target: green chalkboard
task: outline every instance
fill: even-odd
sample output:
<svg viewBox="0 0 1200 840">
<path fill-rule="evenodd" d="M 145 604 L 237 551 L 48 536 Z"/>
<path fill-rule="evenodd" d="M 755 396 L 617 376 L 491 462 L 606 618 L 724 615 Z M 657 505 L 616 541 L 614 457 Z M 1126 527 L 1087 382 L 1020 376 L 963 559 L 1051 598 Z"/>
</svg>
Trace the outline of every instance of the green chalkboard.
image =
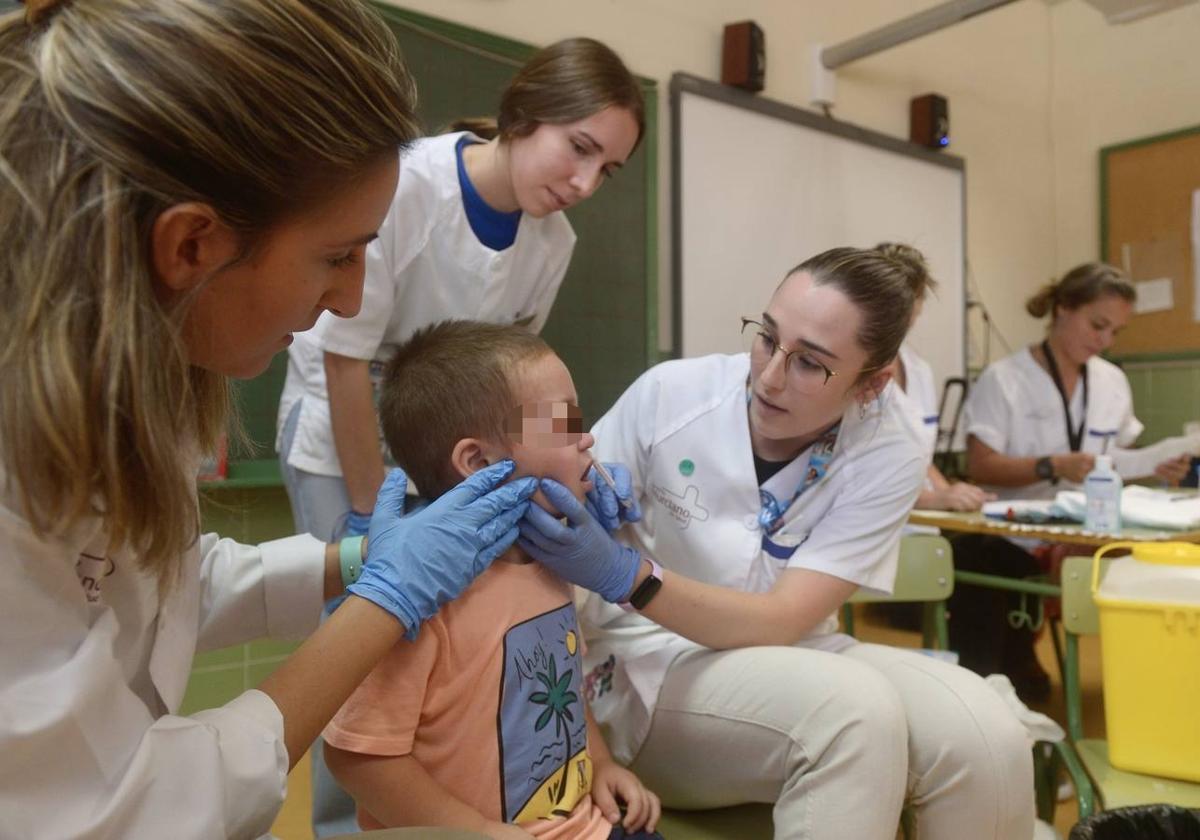
<svg viewBox="0 0 1200 840">
<path fill-rule="evenodd" d="M 579 239 L 572 261 L 543 335 L 572 371 L 587 422 L 596 420 L 633 380 L 657 358 L 657 199 L 656 178 L 657 96 L 654 81 L 642 79 L 647 108 L 647 129 L 642 143 L 620 173 L 588 201 L 567 213 Z M 469 28 L 383 4 L 375 4 L 396 35 L 419 88 L 419 114 L 428 133 L 435 133 L 457 117 L 494 115 L 503 89 L 520 64 L 537 48 Z M 231 479 L 252 470 L 262 476 L 264 464 L 244 463 L 273 457 L 277 401 L 286 369 L 286 354 L 279 355 L 265 374 L 237 386 L 242 419 L 253 445 L 251 452 L 237 447 L 231 454 Z"/>
<path fill-rule="evenodd" d="M 587 422 L 596 420 L 641 372 L 657 359 L 657 92 L 653 80 L 641 79 L 647 107 L 647 129 L 640 147 L 620 173 L 591 199 L 567 213 L 579 239 L 573 258 L 543 335 L 571 368 Z M 395 32 L 419 88 L 419 114 L 428 133 L 435 133 L 456 117 L 494 115 L 503 88 L 519 66 L 537 47 L 380 3 L 373 4 Z M 274 461 L 276 410 L 287 366 L 286 354 L 278 355 L 263 375 L 234 386 L 249 444 L 232 446 L 229 485 L 251 485 L 279 483 Z M 16 6 L 11 0 L 0 0 L 0 14 Z"/>
</svg>

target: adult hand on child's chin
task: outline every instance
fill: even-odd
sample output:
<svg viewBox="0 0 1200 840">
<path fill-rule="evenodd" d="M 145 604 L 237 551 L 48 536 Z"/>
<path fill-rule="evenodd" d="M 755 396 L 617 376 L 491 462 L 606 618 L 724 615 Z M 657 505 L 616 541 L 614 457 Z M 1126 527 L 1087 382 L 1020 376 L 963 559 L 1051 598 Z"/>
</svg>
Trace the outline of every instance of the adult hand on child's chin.
<svg viewBox="0 0 1200 840">
<path fill-rule="evenodd" d="M 378 494 L 367 540 L 368 552 L 360 578 L 348 588 L 348 592 L 371 601 L 389 612 L 405 625 L 407 638 L 415 639 L 420 623 L 434 615 L 442 604 L 459 596 L 473 580 L 518 539 L 518 524 L 530 506 L 528 500 L 537 488 L 537 480 L 527 477 L 504 483 L 514 469 L 514 462 L 506 460 L 477 472 L 421 510 L 407 517 L 403 516 L 407 479 L 401 469 L 391 471 Z"/>
<path fill-rule="evenodd" d="M 611 533 L 617 530 L 625 523 L 640 521 L 642 513 L 634 495 L 632 477 L 627 467 L 619 463 L 605 463 L 604 466 L 613 478 L 617 488 L 615 492 L 598 474 L 594 466 L 588 473 L 593 489 L 586 494 L 586 507 L 593 517 L 597 520 Z M 622 498 L 631 505 L 628 509 L 621 505 Z"/>
<path fill-rule="evenodd" d="M 597 593 L 607 601 L 616 603 L 625 600 L 632 588 L 641 558 L 636 550 L 615 541 L 605 529 L 574 496 L 565 486 L 551 479 L 541 479 L 540 488 L 549 502 L 567 519 L 562 522 L 536 505 L 530 505 L 526 514 L 519 524 L 520 536 L 518 543 L 523 550 L 564 579 Z"/>
</svg>

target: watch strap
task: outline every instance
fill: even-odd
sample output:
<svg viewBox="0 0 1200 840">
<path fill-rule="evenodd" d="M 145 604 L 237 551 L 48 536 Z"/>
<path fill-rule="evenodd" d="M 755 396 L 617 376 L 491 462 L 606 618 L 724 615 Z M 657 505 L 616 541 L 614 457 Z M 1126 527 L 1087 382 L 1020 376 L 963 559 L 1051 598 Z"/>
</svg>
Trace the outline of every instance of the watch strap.
<svg viewBox="0 0 1200 840">
<path fill-rule="evenodd" d="M 1035 461 L 1035 473 L 1041 480 L 1054 481 L 1057 477 L 1054 471 L 1053 463 L 1050 456 L 1043 456 Z"/>
</svg>

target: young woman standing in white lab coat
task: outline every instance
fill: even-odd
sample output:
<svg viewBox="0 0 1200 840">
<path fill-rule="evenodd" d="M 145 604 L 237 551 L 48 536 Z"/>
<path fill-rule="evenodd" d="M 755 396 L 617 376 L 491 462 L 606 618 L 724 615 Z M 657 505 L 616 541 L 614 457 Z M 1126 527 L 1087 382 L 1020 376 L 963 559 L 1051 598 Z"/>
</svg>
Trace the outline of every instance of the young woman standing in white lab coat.
<svg viewBox="0 0 1200 840">
<path fill-rule="evenodd" d="M 85 0 L 41 1 L 0 17 L 0 282 L 5 302 L 0 311 L 0 552 L 0 835 L 24 838 L 248 838 L 266 834 L 285 794 L 287 773 L 347 696 L 383 655 L 513 542 L 533 481 L 493 489 L 512 469 L 501 466 L 410 518 L 401 519 L 404 482 L 392 480 L 380 492 L 363 566 L 362 545 L 328 546 L 306 535 L 249 547 L 201 534 L 195 484 L 199 457 L 227 428 L 229 378 L 254 376 L 324 309 L 351 316 L 361 303 L 361 252 L 383 220 L 395 188 L 397 151 L 415 135 L 412 84 L 386 26 L 358 0 Z M 177 715 L 195 651 L 270 637 L 299 637 L 315 629 L 322 602 L 348 584 L 350 595 L 339 611 L 260 686 L 213 710 Z"/>
<path fill-rule="evenodd" d="M 644 130 L 644 104 L 637 80 L 609 48 L 593 39 L 573 38 L 543 48 L 520 69 L 502 95 L 498 118 L 489 140 L 463 130 L 418 141 L 403 157 L 399 184 L 379 239 L 368 247 L 363 308 L 352 319 L 323 318 L 289 348 L 288 373 L 279 408 L 279 454 L 298 529 L 328 539 L 337 532 L 362 533 L 385 470 L 372 383 L 395 347 L 419 328 L 449 317 L 522 324 L 537 333 L 547 320 L 574 248 L 575 235 L 563 211 L 590 197 L 621 166 L 636 147 Z"/>
<path fill-rule="evenodd" d="M 1131 318 L 1136 292 L 1128 278 L 1112 265 L 1085 262 L 1045 287 L 1027 301 L 1026 308 L 1034 318 L 1052 317 L 1044 340 L 989 365 L 972 388 L 964 412 L 970 477 L 1003 498 L 1052 498 L 1058 490 L 1079 484 L 1092 469 L 1096 453 L 1134 445 L 1144 426 L 1135 416 L 1129 381 L 1121 369 L 1100 357 Z M 1006 672 L 1024 695 L 1035 700 L 1049 692 L 1048 679 L 1034 656 L 1032 630 L 1011 627 L 1005 616 L 1014 605 L 1009 594 L 973 586 L 957 586 L 952 598 L 951 641 L 966 666 L 981 673 Z M 971 535 L 955 539 L 957 567 L 1018 578 L 1051 570 L 1048 556 L 1040 563 L 1029 552 L 1046 553 L 1032 545 L 1018 545 L 1003 538 Z M 1170 483 L 1178 483 L 1187 472 L 1188 457 L 1159 463 L 1155 474 Z"/>
<path fill-rule="evenodd" d="M 839 248 L 813 257 L 788 274 L 762 313 L 742 322 L 752 341 L 749 354 L 678 360 L 654 367 L 635 382 L 593 429 L 602 458 L 628 464 L 645 516 L 611 539 L 558 484 L 542 481 L 542 489 L 568 518 L 567 525 L 530 511 L 522 525 L 522 547 L 563 576 L 597 593 L 581 612 L 587 638 L 587 695 L 613 749 L 673 807 L 702 808 L 745 802 L 773 802 L 776 838 L 894 838 L 903 802 L 912 805 L 922 838 L 1029 838 L 1034 830 L 1032 769 L 1027 734 L 1001 700 L 974 673 L 909 651 L 860 643 L 837 632 L 836 612 L 859 586 L 889 592 L 894 580 L 901 530 L 926 473 L 925 452 L 887 380 L 925 281 L 924 271 L 901 253 Z"/>
</svg>

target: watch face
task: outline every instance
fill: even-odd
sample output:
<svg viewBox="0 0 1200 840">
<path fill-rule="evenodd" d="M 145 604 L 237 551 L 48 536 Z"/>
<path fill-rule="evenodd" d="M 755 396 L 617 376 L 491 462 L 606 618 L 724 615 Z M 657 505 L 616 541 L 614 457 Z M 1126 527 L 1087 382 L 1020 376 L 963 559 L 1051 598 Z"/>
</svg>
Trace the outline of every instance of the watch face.
<svg viewBox="0 0 1200 840">
<path fill-rule="evenodd" d="M 639 610 L 646 606 L 658 592 L 662 584 L 662 580 L 652 575 L 647 577 L 632 595 L 629 600 L 630 605 Z"/>
<path fill-rule="evenodd" d="M 1049 458 L 1040 458 L 1035 465 L 1035 472 L 1038 477 L 1047 480 L 1053 478 L 1053 466 Z"/>
</svg>

